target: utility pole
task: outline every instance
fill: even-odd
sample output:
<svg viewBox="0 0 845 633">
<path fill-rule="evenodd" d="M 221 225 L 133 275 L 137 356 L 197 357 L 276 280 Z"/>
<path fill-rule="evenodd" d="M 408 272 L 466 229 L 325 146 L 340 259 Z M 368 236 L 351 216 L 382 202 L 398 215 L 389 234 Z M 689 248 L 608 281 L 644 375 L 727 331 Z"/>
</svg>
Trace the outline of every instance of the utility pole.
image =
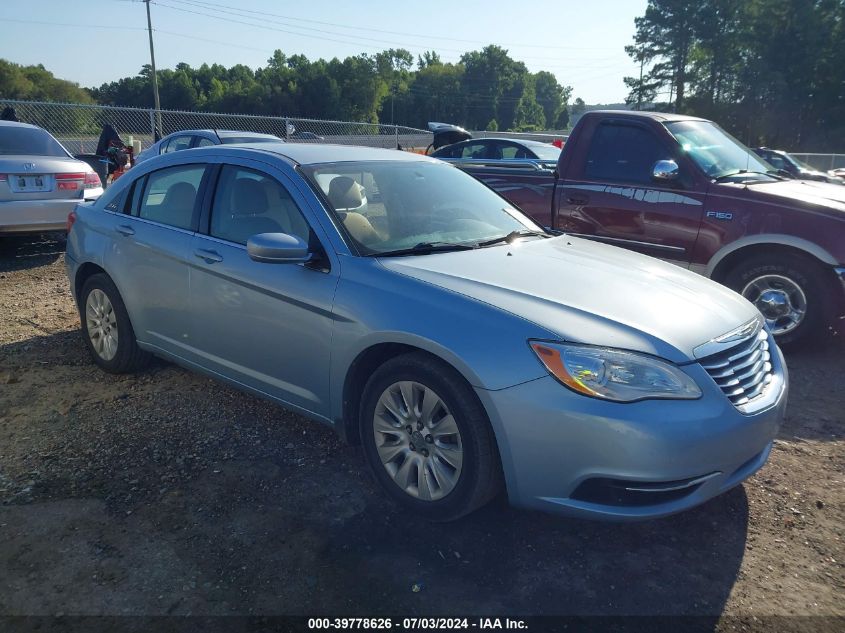
<svg viewBox="0 0 845 633">
<path fill-rule="evenodd" d="M 156 125 L 153 132 L 154 136 L 154 143 L 162 134 L 162 129 L 160 105 L 157 77 L 154 53 L 154 47 L 151 22 L 150 7 L 150 0 L 144 0 L 146 7 L 151 63 L 154 100 L 156 119 Z"/>
</svg>

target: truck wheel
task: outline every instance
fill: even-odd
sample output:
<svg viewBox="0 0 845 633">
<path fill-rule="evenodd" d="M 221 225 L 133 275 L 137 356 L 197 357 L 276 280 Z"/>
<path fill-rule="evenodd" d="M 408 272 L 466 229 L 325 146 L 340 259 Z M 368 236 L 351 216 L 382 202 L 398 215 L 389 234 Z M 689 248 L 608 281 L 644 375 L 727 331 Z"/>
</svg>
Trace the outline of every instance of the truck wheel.
<svg viewBox="0 0 845 633">
<path fill-rule="evenodd" d="M 805 342 L 821 333 L 827 321 L 829 306 L 823 286 L 824 272 L 819 266 L 799 256 L 791 255 L 776 256 L 762 255 L 747 259 L 729 273 L 725 281 L 726 285 L 744 296 L 761 312 L 780 346 L 791 346 L 801 341 Z"/>
<path fill-rule="evenodd" d="M 140 349 L 137 343 L 127 310 L 117 289 L 112 280 L 105 274 L 96 274 L 88 278 L 84 284 L 79 298 L 82 329 L 88 349 L 95 363 L 109 373 L 130 373 L 145 367 L 151 358 L 150 354 Z"/>
<path fill-rule="evenodd" d="M 470 513 L 490 500 L 501 489 L 501 470 L 493 433 L 485 411 L 464 379 L 451 367 L 422 353 L 410 353 L 391 359 L 376 370 L 367 383 L 362 398 L 359 420 L 363 449 L 374 476 L 390 497 L 407 510 L 433 521 L 451 521 Z"/>
</svg>

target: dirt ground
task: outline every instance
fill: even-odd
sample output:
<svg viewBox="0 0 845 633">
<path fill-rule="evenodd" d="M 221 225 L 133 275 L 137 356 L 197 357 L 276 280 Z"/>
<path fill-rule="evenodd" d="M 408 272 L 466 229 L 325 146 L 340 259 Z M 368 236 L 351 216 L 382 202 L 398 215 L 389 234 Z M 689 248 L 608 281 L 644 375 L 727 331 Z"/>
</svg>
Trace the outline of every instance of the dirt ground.
<svg viewBox="0 0 845 633">
<path fill-rule="evenodd" d="M 806 630 L 842 630 L 845 613 L 844 489 L 845 345 L 834 335 L 818 348 L 788 355 L 792 387 L 787 419 L 766 467 L 741 487 L 694 510 L 667 519 L 635 524 L 590 523 L 510 509 L 502 499 L 457 523 L 433 526 L 402 515 L 374 486 L 358 448 L 342 445 L 330 430 L 263 401 L 163 362 L 136 376 L 109 376 L 92 365 L 83 345 L 64 270 L 61 240 L 0 240 L 0 615 L 217 615 L 234 614 L 373 615 L 571 614 L 704 616 L 710 629 L 740 630 L 770 616 L 802 616 Z"/>
</svg>

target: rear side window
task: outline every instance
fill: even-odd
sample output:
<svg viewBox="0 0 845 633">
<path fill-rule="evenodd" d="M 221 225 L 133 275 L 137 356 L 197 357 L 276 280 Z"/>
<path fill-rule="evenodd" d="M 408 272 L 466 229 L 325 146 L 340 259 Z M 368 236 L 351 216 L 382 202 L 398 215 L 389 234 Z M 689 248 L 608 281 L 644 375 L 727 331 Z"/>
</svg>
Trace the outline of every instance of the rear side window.
<svg viewBox="0 0 845 633">
<path fill-rule="evenodd" d="M 310 227 L 288 192 L 275 178 L 254 170 L 226 165 L 221 171 L 213 203 L 211 215 L 210 235 L 222 239 L 244 245 L 251 236 L 262 233 L 285 233 L 299 237 L 309 243 Z"/>
<path fill-rule="evenodd" d="M 178 136 L 171 138 L 163 149 L 161 153 L 168 153 L 188 149 L 191 147 L 193 136 Z"/>
<path fill-rule="evenodd" d="M 585 177 L 591 180 L 654 185 L 652 175 L 654 166 L 657 161 L 672 158 L 670 152 L 664 148 L 653 134 L 646 129 L 629 125 L 601 124 L 594 133 L 588 154 L 585 169 Z"/>
<path fill-rule="evenodd" d="M 189 230 L 193 228 L 199 188 L 206 168 L 202 165 L 183 165 L 164 169 L 149 174 L 142 196 L 138 215 L 142 218 L 183 229 Z"/>
<path fill-rule="evenodd" d="M 205 137 L 199 137 L 196 146 L 197 148 L 201 147 L 212 146 L 216 144 L 211 140 Z"/>
<path fill-rule="evenodd" d="M 19 155 L 65 157 L 70 156 L 62 145 L 46 131 L 40 128 L 21 127 L 12 125 L 2 125 L 0 129 L 0 155 Z"/>
</svg>

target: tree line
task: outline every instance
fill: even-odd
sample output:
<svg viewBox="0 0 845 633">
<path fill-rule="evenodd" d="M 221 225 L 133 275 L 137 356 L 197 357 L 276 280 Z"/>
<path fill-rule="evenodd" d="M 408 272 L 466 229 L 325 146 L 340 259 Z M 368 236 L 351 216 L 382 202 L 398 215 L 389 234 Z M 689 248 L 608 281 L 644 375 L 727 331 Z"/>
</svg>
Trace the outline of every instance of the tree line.
<svg viewBox="0 0 845 633">
<path fill-rule="evenodd" d="M 284 116 L 399 124 L 423 128 L 428 121 L 452 122 L 473 129 L 513 130 L 524 131 L 567 128 L 570 88 L 561 85 L 552 73 L 544 71 L 533 73 L 499 46 L 493 45 L 464 54 L 457 63 L 444 63 L 434 51 L 416 57 L 405 49 L 390 49 L 373 55 L 364 54 L 338 59 L 312 61 L 303 55 L 288 56 L 278 49 L 263 67 L 255 69 L 240 64 L 229 67 L 204 64 L 196 68 L 184 63 L 157 73 L 162 109 Z M 125 77 L 88 90 L 52 77 L 42 66 L 23 67 L 0 60 L 0 95 L 8 98 L 58 100 L 123 106 L 150 107 L 153 101 L 150 65 L 145 65 L 136 76 Z M 36 82 L 26 79 L 34 75 L 44 76 L 43 84 L 61 86 L 62 90 L 32 89 Z"/>
<path fill-rule="evenodd" d="M 634 43 L 625 49 L 644 69 L 643 75 L 624 79 L 630 91 L 626 101 L 635 107 L 670 110 L 715 120 L 749 145 L 767 145 L 807 151 L 845 151 L 845 0 L 649 0 L 645 13 L 635 21 Z"/>
</svg>

